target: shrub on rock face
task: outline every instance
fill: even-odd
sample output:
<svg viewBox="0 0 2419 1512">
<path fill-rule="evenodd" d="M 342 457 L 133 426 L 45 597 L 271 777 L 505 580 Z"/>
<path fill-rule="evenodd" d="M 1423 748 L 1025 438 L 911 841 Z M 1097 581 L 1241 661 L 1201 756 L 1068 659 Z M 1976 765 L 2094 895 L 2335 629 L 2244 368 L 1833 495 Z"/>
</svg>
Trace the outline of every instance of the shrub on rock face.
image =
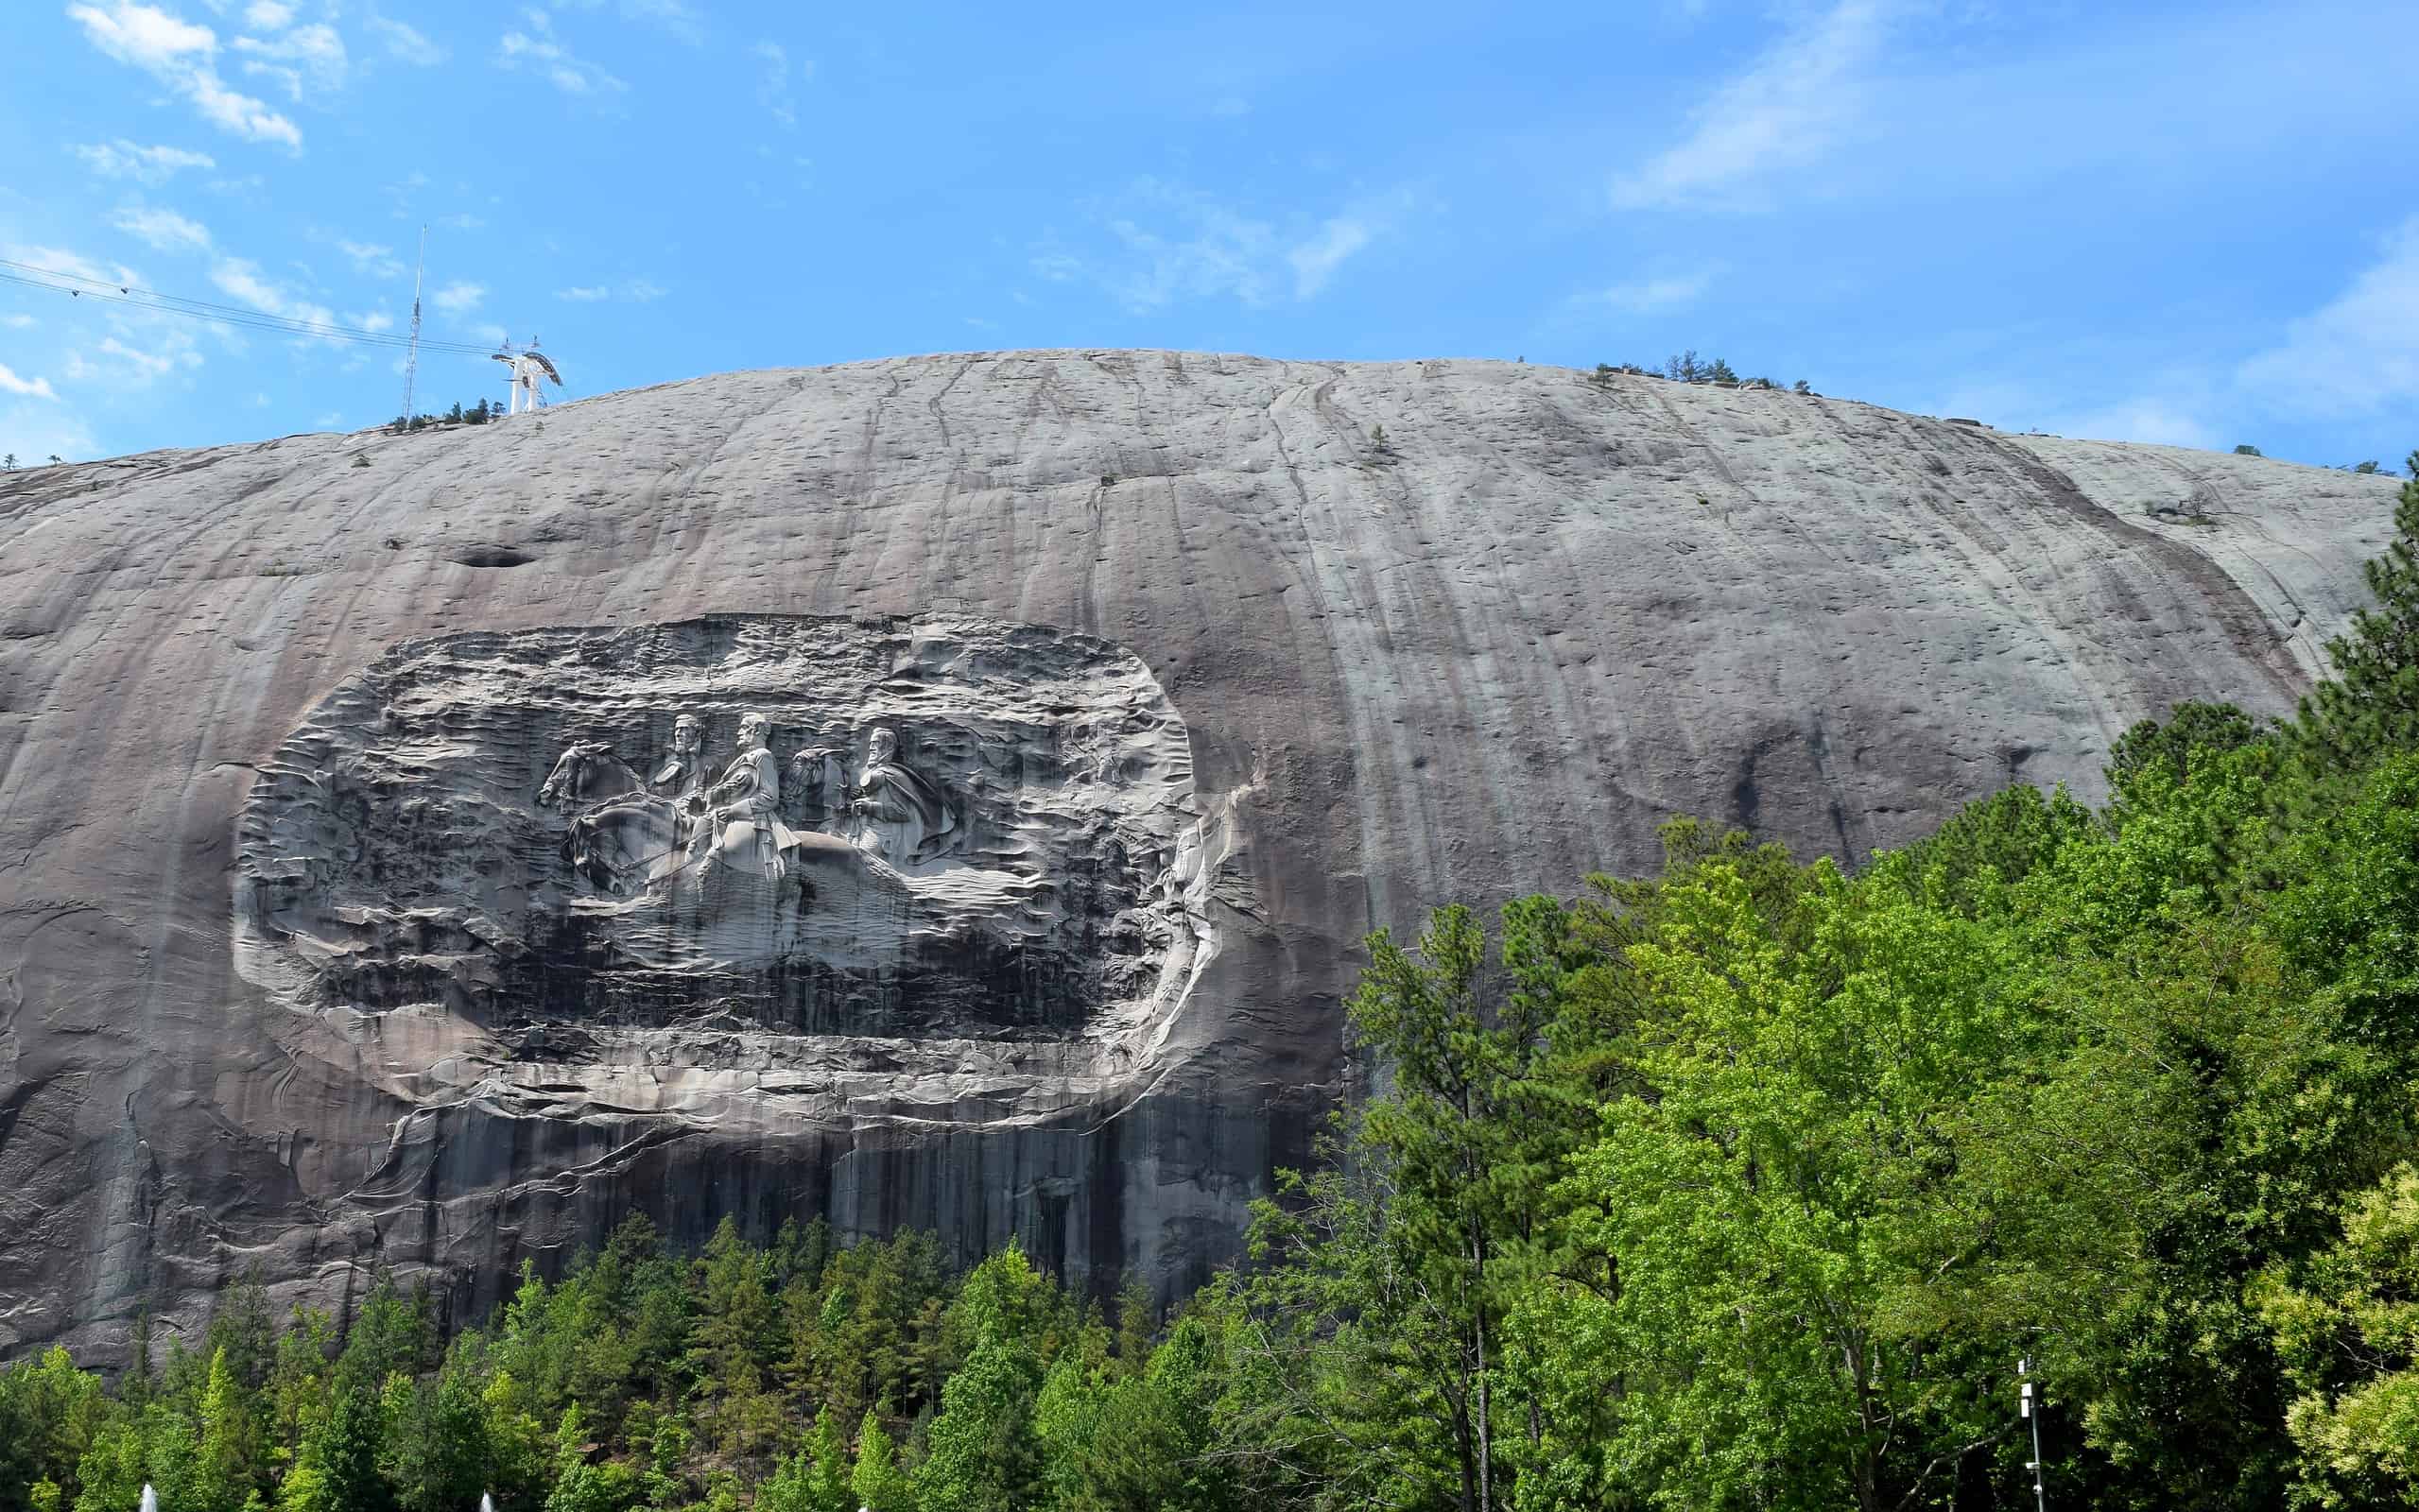
<svg viewBox="0 0 2419 1512">
<path fill-rule="evenodd" d="M 2259 457 L 2264 455 L 2256 446 L 2247 443 L 2238 444 L 2234 449 L 2234 455 Z"/>
</svg>

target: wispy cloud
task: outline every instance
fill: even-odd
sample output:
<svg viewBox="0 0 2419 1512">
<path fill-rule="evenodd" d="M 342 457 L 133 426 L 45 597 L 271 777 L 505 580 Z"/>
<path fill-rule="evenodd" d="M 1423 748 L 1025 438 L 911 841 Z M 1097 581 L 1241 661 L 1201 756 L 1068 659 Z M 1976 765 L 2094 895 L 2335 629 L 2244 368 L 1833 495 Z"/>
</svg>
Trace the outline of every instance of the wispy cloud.
<svg viewBox="0 0 2419 1512">
<path fill-rule="evenodd" d="M 2357 274 L 2342 293 L 2310 315 L 2291 322 L 2281 340 L 2240 365 L 2236 381 L 2274 409 L 2302 415 L 2373 415 L 2419 404 L 2419 214 L 2413 214 L 2384 235 L 2378 258 Z"/>
<path fill-rule="evenodd" d="M 373 12 L 365 18 L 365 23 L 371 32 L 377 37 L 389 57 L 412 66 L 433 66 L 442 63 L 448 56 L 446 49 L 408 24 Z"/>
<path fill-rule="evenodd" d="M 285 84 L 290 98 L 300 102 L 305 93 L 333 94 L 344 89 L 350 71 L 350 60 L 340 36 L 328 25 L 313 23 L 267 39 L 248 35 L 235 38 L 233 47 L 246 56 L 243 66 L 248 75 L 273 78 Z M 276 7 L 290 18 L 290 9 Z"/>
<path fill-rule="evenodd" d="M 124 264 L 105 266 L 72 250 L 48 247 L 11 244 L 8 249 L 8 259 L 45 271 L 63 274 L 89 282 L 136 284 L 145 282 L 140 275 Z"/>
<path fill-rule="evenodd" d="M 2061 386 L 2028 378 L 1996 382 L 1977 378 L 1909 407 L 1990 418 L 2069 437 L 2215 449 L 2258 436 L 2273 422 L 2322 419 L 2356 429 L 2389 426 L 2419 402 L 2419 213 L 2405 217 L 2378 236 L 2376 256 L 2334 296 L 2305 315 L 2279 322 L 2264 341 L 2254 335 L 2247 359 L 2178 362 L 2137 374 L 2141 362 L 2104 361 Z"/>
<path fill-rule="evenodd" d="M 1345 261 L 1370 246 L 1412 201 L 1408 194 L 1372 201 L 1313 224 L 1299 223 L 1287 228 L 1231 207 L 1198 190 L 1148 177 L 1133 182 L 1115 201 L 1091 207 L 1111 245 L 1087 253 L 1050 238 L 1030 249 L 1028 265 L 1034 273 L 1055 282 L 1094 282 L 1124 307 L 1138 314 L 1160 309 L 1178 300 L 1230 297 L 1249 306 L 1268 305 L 1287 284 L 1295 300 L 1308 300 L 1322 291 Z"/>
<path fill-rule="evenodd" d="M 1357 216 L 1344 215 L 1328 219 L 1309 240 L 1291 249 L 1286 255 L 1294 271 L 1296 299 L 1309 299 L 1321 291 L 1343 261 L 1367 246 L 1373 236 L 1368 223 Z"/>
<path fill-rule="evenodd" d="M 1685 307 L 1700 298 L 1713 282 L 1714 270 L 1702 269 L 1688 273 L 1650 277 L 1620 283 L 1576 296 L 1570 302 L 1578 308 L 1606 310 L 1620 314 L 1641 316 L 1663 313 Z"/>
<path fill-rule="evenodd" d="M 245 24 L 256 29 L 272 31 L 280 29 L 290 24 L 294 15 L 294 7 L 280 0 L 253 0 L 244 10 Z"/>
<path fill-rule="evenodd" d="M 688 0 L 619 0 L 614 8 L 624 19 L 656 25 L 689 45 L 701 45 L 704 40 L 704 26 L 698 9 Z M 593 11 L 600 9 L 603 0 L 560 0 L 563 8 Z"/>
<path fill-rule="evenodd" d="M 68 352 L 63 369 L 68 380 L 78 387 L 125 394 L 140 393 L 174 372 L 198 369 L 204 360 L 189 334 L 181 329 L 154 332 L 149 351 L 112 335 L 102 339 L 90 356 L 81 349 Z"/>
<path fill-rule="evenodd" d="M 216 169 L 216 160 L 205 154 L 166 146 L 143 146 L 122 138 L 104 144 L 78 145 L 71 148 L 92 172 L 106 178 L 130 180 L 148 185 L 164 183 L 179 172 L 188 169 Z"/>
<path fill-rule="evenodd" d="M 138 67 L 190 102 L 203 117 L 221 129 L 248 140 L 278 144 L 299 151 L 302 134 L 290 119 L 268 108 L 261 100 L 230 89 L 216 70 L 217 38 L 209 27 L 187 23 L 158 9 L 123 0 L 107 0 L 106 4 L 75 4 L 68 7 L 67 15 L 79 24 L 93 45 L 117 61 Z"/>
<path fill-rule="evenodd" d="M 336 324 L 333 313 L 324 306 L 291 294 L 263 275 L 255 264 L 242 259 L 224 259 L 214 266 L 210 277 L 216 286 L 243 304 L 265 313 L 318 324 Z"/>
<path fill-rule="evenodd" d="M 781 43 L 769 40 L 759 40 L 750 51 L 763 65 L 757 94 L 759 102 L 784 129 L 794 129 L 798 120 L 789 91 L 790 63 L 786 50 Z"/>
<path fill-rule="evenodd" d="M 369 277 L 389 280 L 401 277 L 407 269 L 389 246 L 337 239 L 336 244 L 354 267 L 355 271 Z"/>
<path fill-rule="evenodd" d="M 431 302 L 447 315 L 458 317 L 470 313 L 481 303 L 487 292 L 485 285 L 470 282 L 454 282 L 436 291 L 431 297 Z"/>
<path fill-rule="evenodd" d="M 667 291 L 647 279 L 633 279 L 616 288 L 610 284 L 576 285 L 558 290 L 555 298 L 571 302 L 600 302 L 617 299 L 631 302 L 648 302 L 664 296 Z"/>
<path fill-rule="evenodd" d="M 160 250 L 173 252 L 204 251 L 213 244 L 208 228 L 173 211 L 136 203 L 120 207 L 112 215 L 112 224 Z"/>
<path fill-rule="evenodd" d="M 623 82 L 600 66 L 574 55 L 555 35 L 550 15 L 540 9 L 524 12 L 529 31 L 509 30 L 500 39 L 497 64 L 510 70 L 528 66 L 566 94 L 583 97 L 617 94 L 627 89 Z"/>
<path fill-rule="evenodd" d="M 13 369 L 0 363 L 0 392 L 15 396 L 56 400 L 57 396 L 46 379 L 38 376 L 31 379 L 21 378 Z"/>
<path fill-rule="evenodd" d="M 1774 175 L 1818 163 L 1853 129 L 1865 96 L 1865 72 L 1877 57 L 1900 8 L 1893 0 L 1844 0 L 1774 46 L 1747 69 L 1712 92 L 1692 112 L 1693 128 L 1686 138 L 1615 179 L 1611 196 L 1616 209 L 1760 208 Z"/>
</svg>

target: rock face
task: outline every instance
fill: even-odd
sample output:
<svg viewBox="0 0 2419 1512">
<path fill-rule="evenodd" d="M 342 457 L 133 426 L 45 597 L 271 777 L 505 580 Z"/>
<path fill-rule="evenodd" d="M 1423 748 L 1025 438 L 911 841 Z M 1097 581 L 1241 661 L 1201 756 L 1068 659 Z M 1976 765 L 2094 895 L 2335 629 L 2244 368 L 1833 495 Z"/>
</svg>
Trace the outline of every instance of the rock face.
<svg viewBox="0 0 2419 1512">
<path fill-rule="evenodd" d="M 1134 1268 L 1179 1288 L 1231 1251 L 1241 1211 L 1343 1089 L 1339 1015 L 1369 928 L 1415 926 L 1424 909 L 1655 865 L 1655 825 L 1688 811 L 1852 860 L 2012 780 L 2098 789 L 2101 753 L 2127 723 L 2193 697 L 2281 712 L 2314 675 L 2389 527 L 2393 483 L 2244 457 L 2015 436 L 1818 398 L 1475 362 L 1314 366 L 1164 352 L 1001 353 L 727 376 L 599 398 L 490 427 L 287 440 L 12 473 L 0 482 L 0 1354 L 57 1337 L 105 1349 L 147 1299 L 169 1327 L 196 1324 L 216 1283 L 257 1264 L 280 1294 L 341 1306 L 371 1261 L 440 1271 L 479 1310 L 524 1254 L 548 1261 L 637 1210 L 692 1240 L 728 1211 L 758 1230 L 821 1212 L 850 1232 L 936 1226 L 966 1255 L 1015 1235 L 1045 1262 L 1099 1280 Z"/>
</svg>

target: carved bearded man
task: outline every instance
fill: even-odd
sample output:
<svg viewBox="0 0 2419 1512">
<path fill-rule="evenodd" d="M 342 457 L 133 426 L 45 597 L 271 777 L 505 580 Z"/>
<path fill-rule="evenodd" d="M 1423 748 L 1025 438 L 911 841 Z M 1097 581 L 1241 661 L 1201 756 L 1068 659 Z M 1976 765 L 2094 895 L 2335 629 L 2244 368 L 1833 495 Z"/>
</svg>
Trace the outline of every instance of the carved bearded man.
<svg viewBox="0 0 2419 1512">
<path fill-rule="evenodd" d="M 868 757 L 855 781 L 852 806 L 856 819 L 856 845 L 901 867 L 938 853 L 958 823 L 938 787 L 898 758 L 898 734 L 889 728 L 877 728 L 871 736 Z"/>
</svg>

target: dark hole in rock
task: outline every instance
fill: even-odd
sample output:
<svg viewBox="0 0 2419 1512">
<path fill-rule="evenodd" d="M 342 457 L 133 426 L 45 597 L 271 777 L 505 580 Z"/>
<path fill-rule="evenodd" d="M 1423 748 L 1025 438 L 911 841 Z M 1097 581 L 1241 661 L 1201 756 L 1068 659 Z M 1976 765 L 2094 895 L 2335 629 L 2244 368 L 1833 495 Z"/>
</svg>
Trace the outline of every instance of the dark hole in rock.
<svg viewBox="0 0 2419 1512">
<path fill-rule="evenodd" d="M 462 565 L 482 568 L 506 568 L 527 564 L 537 559 L 529 554 L 511 547 L 489 543 L 481 543 L 458 547 L 445 554 L 449 559 Z"/>
</svg>

